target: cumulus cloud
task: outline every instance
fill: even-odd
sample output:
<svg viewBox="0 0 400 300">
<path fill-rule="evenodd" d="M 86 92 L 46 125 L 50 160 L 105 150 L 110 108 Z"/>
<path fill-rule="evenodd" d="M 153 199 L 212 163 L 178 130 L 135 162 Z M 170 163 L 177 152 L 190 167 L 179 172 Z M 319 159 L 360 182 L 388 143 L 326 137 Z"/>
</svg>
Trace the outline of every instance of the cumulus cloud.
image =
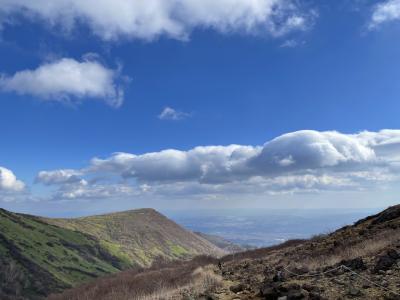
<svg viewBox="0 0 400 300">
<path fill-rule="evenodd" d="M 306 11 L 298 5 L 298 1 L 290 0 L 190 0 L 116 0 L 112 1 L 104 0 L 60 0 L 56 1 L 38 0 L 34 1 L 26 0 L 0 0 L 0 16 L 5 20 L 22 15 L 29 18 L 42 20 L 54 25 L 61 25 L 65 28 L 72 29 L 76 23 L 85 23 L 96 34 L 106 40 L 115 39 L 120 36 L 130 37 L 150 40 L 163 35 L 178 39 L 186 39 L 192 30 L 199 28 L 205 28 L 224 33 L 241 32 L 247 33 L 264 32 L 274 36 L 278 36 L 294 30 L 305 30 L 310 24 L 315 13 Z"/>
<path fill-rule="evenodd" d="M 19 192 L 24 190 L 25 186 L 25 184 L 21 181 L 17 179 L 17 178 L 12 171 L 6 168 L 2 167 L 0 167 L 0 193 L 1 191 L 10 192 Z"/>
<path fill-rule="evenodd" d="M 320 131 L 305 130 L 282 135 L 267 142 L 263 146 L 240 145 L 216 146 L 201 146 L 185 151 L 171 149 L 138 155 L 130 153 L 115 153 L 107 158 L 93 158 L 89 165 L 79 170 L 46 171 L 38 174 L 44 184 L 55 184 L 60 187 L 59 194 L 66 198 L 65 190 L 74 195 L 90 194 L 93 198 L 95 194 L 104 195 L 111 190 L 117 194 L 127 190 L 130 194 L 173 195 L 207 195 L 241 193 L 285 193 L 328 190 L 362 190 L 399 181 L 400 159 L 400 130 L 384 130 L 377 132 L 363 132 L 355 134 L 345 134 L 334 131 L 318 132 Z M 83 178 L 89 178 L 93 176 L 109 176 L 109 186 L 106 182 L 101 184 L 72 177 L 77 174 Z M 74 189 L 81 192 L 73 193 Z"/>
<path fill-rule="evenodd" d="M 373 148 L 364 145 L 362 140 L 357 136 L 347 135 L 336 132 L 320 132 L 308 130 L 290 133 L 281 136 L 265 144 L 260 154 L 251 159 L 251 163 L 262 172 L 269 173 L 278 173 L 301 170 L 327 168 L 346 166 L 353 168 L 358 165 L 366 164 L 374 162 L 376 158 Z"/>
<path fill-rule="evenodd" d="M 370 22 L 369 26 L 371 29 L 376 27 L 384 23 L 392 21 L 399 20 L 400 18 L 400 0 L 388 0 L 377 4 L 374 9 Z"/>
<path fill-rule="evenodd" d="M 191 115 L 192 114 L 176 110 L 170 107 L 165 107 L 162 111 L 158 116 L 159 119 L 162 120 L 173 120 L 175 121 L 184 119 L 190 117 Z"/>
<path fill-rule="evenodd" d="M 80 101 L 88 99 L 96 99 L 101 100 L 114 107 L 118 107 L 122 104 L 124 96 L 123 89 L 117 83 L 119 76 L 118 70 L 109 69 L 93 59 L 86 59 L 79 61 L 69 58 L 63 58 L 59 60 L 41 65 L 37 69 L 20 71 L 11 76 L 3 74 L 0 78 L 0 89 L 4 91 L 13 92 L 23 95 L 32 95 L 46 101 L 71 101 L 75 100 Z"/>
</svg>

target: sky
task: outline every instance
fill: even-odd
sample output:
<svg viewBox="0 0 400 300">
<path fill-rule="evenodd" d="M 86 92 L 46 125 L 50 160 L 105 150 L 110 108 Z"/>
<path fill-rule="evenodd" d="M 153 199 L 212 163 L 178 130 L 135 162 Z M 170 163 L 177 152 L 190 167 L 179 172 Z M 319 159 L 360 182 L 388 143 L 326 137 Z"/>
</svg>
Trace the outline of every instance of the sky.
<svg viewBox="0 0 400 300">
<path fill-rule="evenodd" d="M 160 209 L 261 208 L 360 208 L 383 207 L 397 203 L 400 190 L 400 130 L 399 126 L 400 66 L 400 0 L 313 1 L 309 0 L 104 0 L 98 1 L 60 0 L 54 1 L 0 0 L 0 206 L 10 210 L 53 216 L 73 216 L 143 207 Z"/>
</svg>

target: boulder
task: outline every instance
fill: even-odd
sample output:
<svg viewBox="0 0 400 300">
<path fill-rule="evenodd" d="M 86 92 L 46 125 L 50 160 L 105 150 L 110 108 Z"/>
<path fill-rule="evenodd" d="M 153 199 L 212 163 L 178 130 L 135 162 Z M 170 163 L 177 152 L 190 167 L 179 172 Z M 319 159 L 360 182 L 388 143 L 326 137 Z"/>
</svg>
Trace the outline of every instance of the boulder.
<svg viewBox="0 0 400 300">
<path fill-rule="evenodd" d="M 366 270 L 367 268 L 362 258 L 360 257 L 357 258 L 349 260 L 342 260 L 339 264 L 339 265 L 343 265 L 353 270 Z"/>
<path fill-rule="evenodd" d="M 381 271 L 385 271 L 389 269 L 396 263 L 396 259 L 395 259 L 388 255 L 384 255 L 380 257 L 379 257 L 377 262 L 374 268 L 374 272 L 377 273 L 378 273 Z"/>
</svg>

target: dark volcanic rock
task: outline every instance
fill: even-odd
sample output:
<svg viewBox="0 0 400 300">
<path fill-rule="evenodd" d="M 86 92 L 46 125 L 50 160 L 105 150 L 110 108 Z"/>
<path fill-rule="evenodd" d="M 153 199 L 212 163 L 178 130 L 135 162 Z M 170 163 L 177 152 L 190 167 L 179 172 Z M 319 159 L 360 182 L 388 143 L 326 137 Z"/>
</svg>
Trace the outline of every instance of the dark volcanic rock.
<svg viewBox="0 0 400 300">
<path fill-rule="evenodd" d="M 353 270 L 366 270 L 367 268 L 362 258 L 360 257 L 358 258 L 357 258 L 349 260 L 342 260 L 339 264 L 339 265 L 343 265 Z"/>
<path fill-rule="evenodd" d="M 378 260 L 375 266 L 374 271 L 375 273 L 379 273 L 379 271 L 384 271 L 389 269 L 396 263 L 396 259 L 395 259 L 390 256 L 386 254 L 378 258 Z"/>
<path fill-rule="evenodd" d="M 297 300 L 304 299 L 308 296 L 308 292 L 307 292 L 303 290 L 292 290 L 288 292 L 287 297 L 288 300 Z"/>
<path fill-rule="evenodd" d="M 274 284 L 267 284 L 261 288 L 260 292 L 260 296 L 261 296 L 266 300 L 276 300 L 278 297 L 283 296 Z"/>
<path fill-rule="evenodd" d="M 237 293 L 243 291 L 245 288 L 246 287 L 242 284 L 236 284 L 238 285 L 234 285 L 230 287 L 230 289 L 233 293 Z"/>
<path fill-rule="evenodd" d="M 379 214 L 376 219 L 372 221 L 372 224 L 378 224 L 392 220 L 398 218 L 400 218 L 400 210 L 399 206 L 395 206 L 391 207 Z"/>
<path fill-rule="evenodd" d="M 400 258 L 400 256 L 398 252 L 394 249 L 390 249 L 387 251 L 387 255 L 391 258 L 396 260 Z"/>
</svg>

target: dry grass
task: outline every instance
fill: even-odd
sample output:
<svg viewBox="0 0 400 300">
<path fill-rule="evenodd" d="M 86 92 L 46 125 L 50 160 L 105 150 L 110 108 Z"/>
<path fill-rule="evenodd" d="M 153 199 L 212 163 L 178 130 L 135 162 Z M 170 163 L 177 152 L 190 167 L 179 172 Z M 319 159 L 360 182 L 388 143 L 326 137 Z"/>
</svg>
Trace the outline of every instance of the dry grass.
<svg viewBox="0 0 400 300">
<path fill-rule="evenodd" d="M 306 266 L 310 269 L 314 270 L 320 267 L 332 266 L 344 260 L 349 260 L 354 259 L 360 257 L 370 257 L 377 254 L 383 250 L 393 245 L 400 240 L 400 236 L 397 234 L 393 234 L 393 232 L 384 232 L 372 238 L 363 240 L 357 243 L 350 246 L 342 246 L 335 249 L 331 254 L 305 258 L 301 263 L 297 263 L 297 265 Z"/>
<path fill-rule="evenodd" d="M 183 288 L 189 288 L 195 292 L 199 290 L 211 288 L 217 284 L 218 280 L 212 273 L 210 268 L 203 268 L 216 262 L 214 258 L 204 256 L 200 256 L 190 261 L 172 262 L 159 262 L 148 269 L 137 269 L 125 271 L 108 277 L 98 279 L 92 282 L 64 292 L 64 293 L 50 296 L 48 300 L 89 300 L 93 299 L 100 300 L 121 300 L 168 299 L 166 295 L 173 294 Z"/>
</svg>

